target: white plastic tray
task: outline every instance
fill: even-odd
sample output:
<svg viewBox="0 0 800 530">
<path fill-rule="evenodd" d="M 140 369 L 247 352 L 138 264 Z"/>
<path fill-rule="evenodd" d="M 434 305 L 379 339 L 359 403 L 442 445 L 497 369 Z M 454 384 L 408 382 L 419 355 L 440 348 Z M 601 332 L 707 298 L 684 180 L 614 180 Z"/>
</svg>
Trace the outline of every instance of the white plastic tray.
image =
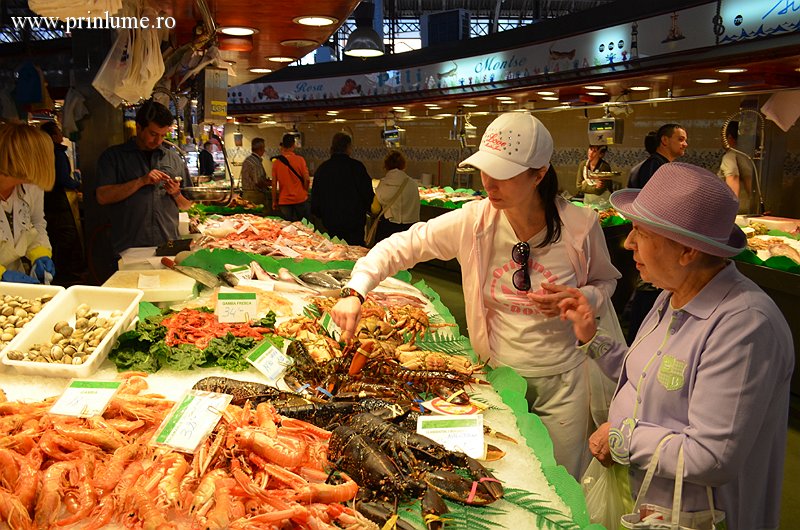
<svg viewBox="0 0 800 530">
<path fill-rule="evenodd" d="M 43 296 L 55 296 L 65 291 L 64 287 L 52 285 L 30 284 L 6 282 L 0 283 L 0 295 L 4 295 L 19 296 L 26 299 L 34 299 Z M 23 328 L 24 329 L 32 325 L 39 317 L 44 309 L 35 315 Z M 4 346 L 0 345 L 0 357 L 6 350 L 7 346 L 11 344 Z M 53 303 L 52 299 L 48 304 Z"/>
<path fill-rule="evenodd" d="M 144 294 L 141 290 L 83 286 L 78 285 L 69 288 L 51 301 L 9 344 L 2 355 L 2 363 L 16 373 L 63 378 L 86 377 L 94 373 L 107 356 L 120 334 L 128 329 L 138 312 L 138 304 Z M 6 353 L 13 350 L 27 351 L 33 344 L 46 342 L 53 332 L 53 326 L 60 321 L 68 321 L 74 328 L 75 320 L 75 312 L 78 306 L 85 303 L 89 305 L 92 311 L 97 311 L 101 317 L 108 317 L 112 311 L 120 310 L 122 314 L 91 355 L 81 365 L 72 365 L 26 361 L 9 360 Z"/>
</svg>

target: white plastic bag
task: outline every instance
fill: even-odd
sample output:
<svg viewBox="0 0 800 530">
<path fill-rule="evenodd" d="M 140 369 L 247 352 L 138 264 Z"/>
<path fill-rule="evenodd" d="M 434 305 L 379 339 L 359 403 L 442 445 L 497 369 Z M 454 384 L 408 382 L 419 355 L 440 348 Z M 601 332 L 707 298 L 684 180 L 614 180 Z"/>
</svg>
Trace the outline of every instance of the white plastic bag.
<svg viewBox="0 0 800 530">
<path fill-rule="evenodd" d="M 93 81 L 92 85 L 112 106 L 117 107 L 125 101 L 116 93 L 117 89 L 121 84 L 127 73 L 130 68 L 130 54 L 132 50 L 131 30 L 124 29 L 119 31 L 115 42 L 100 68 Z"/>
<path fill-rule="evenodd" d="M 608 529 L 618 529 L 621 517 L 631 511 L 634 504 L 631 494 L 628 479 L 627 467 L 615 464 L 608 468 L 604 467 L 596 458 L 592 460 L 582 478 L 581 483 L 586 500 L 587 508 L 591 522 L 603 525 Z"/>
</svg>

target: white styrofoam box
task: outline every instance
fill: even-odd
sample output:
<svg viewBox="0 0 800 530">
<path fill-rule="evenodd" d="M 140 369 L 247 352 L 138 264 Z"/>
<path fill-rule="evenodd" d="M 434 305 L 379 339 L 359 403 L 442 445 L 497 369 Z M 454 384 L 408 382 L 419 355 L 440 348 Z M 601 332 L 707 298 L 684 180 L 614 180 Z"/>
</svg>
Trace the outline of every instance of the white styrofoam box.
<svg viewBox="0 0 800 530">
<path fill-rule="evenodd" d="M 800 220 L 780 217 L 755 217 L 750 219 L 750 223 L 762 223 L 770 230 L 778 230 L 791 233 L 800 226 Z"/>
<path fill-rule="evenodd" d="M 179 212 L 178 232 L 181 237 L 190 235 L 190 221 L 188 212 Z"/>
<path fill-rule="evenodd" d="M 36 322 L 32 321 L 8 346 L 2 356 L 2 363 L 16 373 L 65 378 L 85 377 L 94 373 L 107 356 L 120 334 L 128 329 L 138 313 L 138 304 L 144 293 L 137 289 L 124 289 L 76 285 L 69 288 L 47 304 L 37 317 Z M 8 360 L 7 353 L 12 350 L 27 351 L 34 344 L 49 341 L 55 324 L 60 321 L 66 321 L 74 327 L 76 310 L 80 304 L 88 304 L 92 311 L 98 312 L 100 317 L 107 317 L 114 311 L 123 311 L 121 315 L 90 356 L 81 365 L 71 365 L 26 361 Z"/>
<path fill-rule="evenodd" d="M 121 252 L 118 262 L 118 270 L 125 270 L 161 269 L 165 268 L 161 263 L 161 257 L 156 256 L 156 247 L 132 247 Z"/>
<path fill-rule="evenodd" d="M 64 287 L 52 285 L 30 284 L 6 282 L 0 283 L 0 295 L 5 295 L 18 296 L 25 299 L 33 299 L 44 296 L 52 296 L 54 297 L 60 293 L 64 292 Z M 30 322 L 22 328 L 30 326 L 41 313 L 41 310 Z M 1 357 L 6 348 L 0 344 L 0 355 Z"/>
<path fill-rule="evenodd" d="M 103 285 L 105 287 L 139 289 L 144 292 L 143 301 L 154 302 L 168 302 L 183 301 L 193 296 L 197 281 L 183 274 L 169 269 L 156 270 L 152 269 L 149 270 L 121 270 L 114 273 Z"/>
</svg>

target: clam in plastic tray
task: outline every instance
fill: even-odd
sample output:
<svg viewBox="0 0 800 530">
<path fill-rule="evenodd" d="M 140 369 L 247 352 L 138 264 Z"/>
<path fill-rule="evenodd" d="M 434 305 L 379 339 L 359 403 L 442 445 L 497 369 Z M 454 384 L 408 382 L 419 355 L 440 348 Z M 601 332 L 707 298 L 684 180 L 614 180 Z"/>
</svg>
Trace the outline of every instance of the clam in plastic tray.
<svg viewBox="0 0 800 530">
<path fill-rule="evenodd" d="M 2 357 L 2 363 L 14 373 L 64 378 L 87 377 L 95 372 L 106 358 L 120 334 L 128 329 L 137 315 L 139 302 L 144 294 L 141 290 L 133 289 L 109 288 L 77 285 L 70 287 L 45 306 L 35 320 L 31 321 L 12 341 L 5 350 Z M 88 304 L 92 311 L 98 312 L 100 317 L 109 317 L 114 310 L 122 313 L 91 355 L 78 365 L 29 361 L 12 360 L 8 358 L 8 351 L 27 351 L 34 344 L 47 342 L 52 335 L 54 325 L 61 321 L 66 321 L 74 328 L 76 319 L 75 315 L 77 308 L 82 304 Z"/>
<path fill-rule="evenodd" d="M 52 285 L 28 284 L 21 283 L 3 282 L 0 294 L 5 295 L 18 296 L 24 299 L 30 300 L 45 296 L 55 296 L 65 291 L 64 287 Z M 41 311 L 34 316 L 21 330 L 23 330 L 34 324 L 47 306 L 46 303 Z M 4 345 L 0 341 L 0 357 L 3 355 L 11 341 Z M 18 331 L 17 335 L 23 332 Z M 53 301 L 52 299 L 48 304 Z"/>
</svg>

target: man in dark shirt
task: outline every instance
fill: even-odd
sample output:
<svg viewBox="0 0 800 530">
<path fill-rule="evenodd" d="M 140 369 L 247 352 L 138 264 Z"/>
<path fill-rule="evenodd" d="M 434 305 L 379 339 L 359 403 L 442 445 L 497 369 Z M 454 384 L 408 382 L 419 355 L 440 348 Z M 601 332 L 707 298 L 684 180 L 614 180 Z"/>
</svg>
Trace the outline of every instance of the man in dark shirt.
<svg viewBox="0 0 800 530">
<path fill-rule="evenodd" d="M 171 239 L 178 239 L 178 213 L 191 207 L 192 203 L 181 194 L 181 186 L 191 186 L 188 169 L 178 154 L 162 145 L 164 139 L 173 124 L 173 117 L 167 108 L 149 99 L 138 111 L 136 117 L 136 135 L 125 143 L 108 148 L 101 154 L 97 167 L 97 181 L 96 198 L 99 205 L 114 205 L 114 212 L 110 215 L 113 252 L 118 254 L 131 247 L 147 247 L 160 245 Z"/>
<path fill-rule="evenodd" d="M 46 122 L 41 125 L 41 129 L 50 136 L 54 144 L 55 164 L 55 182 L 52 190 L 44 193 L 44 208 L 48 237 L 51 243 L 53 253 L 52 258 L 56 268 L 56 275 L 52 283 L 59 285 L 68 286 L 82 282 L 84 278 L 85 264 L 82 241 L 80 234 L 80 223 L 77 217 L 77 191 L 81 182 L 73 173 L 67 153 L 67 147 L 63 145 L 63 134 L 56 122 Z M 68 194 L 72 194 L 76 207 L 74 212 Z"/>
<path fill-rule="evenodd" d="M 198 175 L 209 176 L 209 177 L 213 175 L 216 165 L 212 153 L 213 143 L 209 141 L 204 143 L 203 150 L 200 151 L 198 159 L 199 160 Z"/>
<path fill-rule="evenodd" d="M 686 131 L 679 124 L 665 124 L 660 127 L 656 134 L 657 146 L 655 151 L 639 168 L 637 172 L 631 174 L 628 184 L 628 188 L 643 188 L 658 168 L 665 163 L 671 162 L 685 154 L 685 151 L 688 146 L 688 139 Z"/>
<path fill-rule="evenodd" d="M 687 132 L 679 124 L 665 124 L 660 127 L 656 133 L 656 148 L 649 158 L 644 161 L 636 171 L 632 170 L 628 184 L 628 188 L 641 188 L 647 183 L 658 168 L 684 155 L 688 144 Z M 661 290 L 639 278 L 637 279 L 635 292 L 630 302 L 630 319 L 627 339 L 630 344 L 636 335 L 645 317 L 652 307 Z M 647 141 L 644 146 L 647 148 Z"/>
<path fill-rule="evenodd" d="M 366 216 L 372 203 L 374 195 L 370 177 L 363 163 L 352 158 L 352 138 L 344 133 L 336 133 L 332 139 L 331 158 L 321 164 L 315 174 L 311 196 L 312 212 L 320 218 L 329 235 L 345 240 L 350 245 L 365 245 L 365 234 Z"/>
</svg>

